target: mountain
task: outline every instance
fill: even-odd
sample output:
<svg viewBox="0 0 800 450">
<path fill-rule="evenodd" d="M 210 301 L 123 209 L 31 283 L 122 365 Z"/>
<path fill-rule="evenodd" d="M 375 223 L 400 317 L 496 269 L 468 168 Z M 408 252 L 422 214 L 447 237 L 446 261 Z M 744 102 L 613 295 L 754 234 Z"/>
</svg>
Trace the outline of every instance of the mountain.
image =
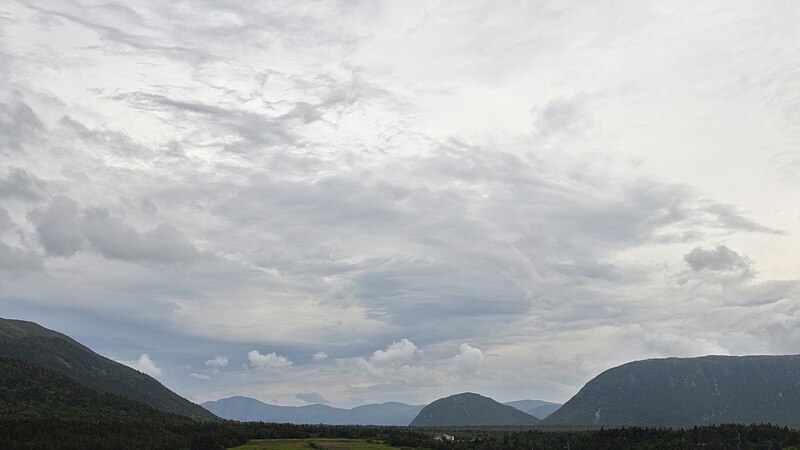
<svg viewBox="0 0 800 450">
<path fill-rule="evenodd" d="M 771 423 L 800 429 L 800 356 L 707 356 L 696 358 L 677 358 L 655 359 L 633 362 L 607 370 L 590 381 L 571 399 L 558 410 L 545 419 L 544 424 L 573 425 L 634 425 L 680 427 L 726 423 Z"/>
<path fill-rule="evenodd" d="M 237 396 L 203 403 L 202 406 L 222 418 L 241 421 L 260 421 L 280 423 L 310 424 L 353 425 L 388 425 L 407 426 L 424 406 L 418 405 L 409 405 L 395 402 L 365 405 L 349 409 L 336 408 L 319 404 L 296 407 L 292 406 L 280 406 L 267 404 L 253 398 Z"/>
<path fill-rule="evenodd" d="M 158 410 L 199 418 L 215 418 L 212 413 L 172 392 L 156 380 L 147 375 L 97 354 L 67 336 L 34 323 L 20 320 L 0 319 L 0 356 L 25 360 L 53 370 L 69 377 L 86 387 L 101 392 L 114 394 L 143 403 Z"/>
<path fill-rule="evenodd" d="M 390 425 L 407 426 L 419 412 L 423 409 L 424 405 L 412 405 L 396 402 L 389 402 L 380 404 L 369 404 L 356 407 L 349 410 L 352 419 L 350 423 L 357 424 Z"/>
<path fill-rule="evenodd" d="M 520 400 L 516 401 L 502 403 L 505 405 L 510 406 L 540 419 L 544 419 L 562 406 L 562 404 L 544 401 L 542 400 Z"/>
<path fill-rule="evenodd" d="M 199 421 L 183 416 L 159 411 L 144 404 L 118 395 L 98 392 L 79 383 L 69 376 L 31 362 L 14 358 L 0 357 L 0 431 L 0 448 L 9 450 L 43 448 L 77 449 L 82 448 L 105 449 L 178 449 L 189 448 L 191 429 L 209 425 L 209 421 Z"/>
<path fill-rule="evenodd" d="M 537 418 L 513 407 L 501 404 L 490 398 L 473 393 L 463 393 L 437 400 L 423 408 L 410 424 L 410 426 L 493 426 L 516 425 L 532 425 L 541 422 Z"/>
<path fill-rule="evenodd" d="M 0 357 L 0 412 L 17 416 L 64 415 L 72 417 L 76 416 L 102 418 L 117 416 L 156 417 L 160 414 L 157 410 L 138 402 L 117 395 L 97 392 L 80 384 L 70 377 L 28 361 L 4 357 Z"/>
</svg>

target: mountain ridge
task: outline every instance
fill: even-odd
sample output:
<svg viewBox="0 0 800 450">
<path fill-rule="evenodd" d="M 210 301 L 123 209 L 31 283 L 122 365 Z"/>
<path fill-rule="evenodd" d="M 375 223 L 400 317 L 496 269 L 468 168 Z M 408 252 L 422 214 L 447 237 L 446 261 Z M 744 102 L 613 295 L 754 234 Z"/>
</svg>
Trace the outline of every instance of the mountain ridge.
<svg viewBox="0 0 800 450">
<path fill-rule="evenodd" d="M 250 397 L 234 396 L 213 401 L 203 402 L 202 406 L 220 417 L 232 420 L 245 421 L 262 421 L 284 423 L 307 424 L 314 424 L 321 423 L 333 425 L 384 425 L 407 426 L 425 405 L 413 405 L 397 402 L 387 402 L 379 404 L 367 404 L 348 409 L 319 404 L 315 404 L 299 406 L 282 406 L 265 403 Z"/>
<path fill-rule="evenodd" d="M 588 382 L 576 395 L 543 421 L 545 425 L 626 425 L 684 427 L 725 423 L 768 423 L 800 429 L 800 355 L 719 356 L 712 355 L 693 358 L 665 358 L 634 361 L 607 370 Z"/>
<path fill-rule="evenodd" d="M 96 391 L 118 395 L 147 405 L 161 411 L 192 417 L 212 419 L 216 417 L 212 413 L 171 391 L 158 381 L 150 376 L 98 354 L 70 337 L 32 322 L 20 320 L 0 318 L 0 356 L 28 361 L 68 376 L 84 386 Z"/>
</svg>

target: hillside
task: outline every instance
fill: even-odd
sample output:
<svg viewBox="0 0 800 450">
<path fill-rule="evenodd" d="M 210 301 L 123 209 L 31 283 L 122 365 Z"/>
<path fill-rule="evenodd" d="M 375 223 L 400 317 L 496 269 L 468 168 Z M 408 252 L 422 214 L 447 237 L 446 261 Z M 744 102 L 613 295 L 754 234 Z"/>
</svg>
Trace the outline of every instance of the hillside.
<svg viewBox="0 0 800 450">
<path fill-rule="evenodd" d="M 437 400 L 423 408 L 409 425 L 414 427 L 435 426 L 493 426 L 516 425 L 531 425 L 539 423 L 539 419 L 523 412 L 513 407 L 501 404 L 490 398 L 473 393 L 463 393 Z"/>
<path fill-rule="evenodd" d="M 562 406 L 562 404 L 544 401 L 542 400 L 519 400 L 517 401 L 507 402 L 503 403 L 504 405 L 511 406 L 521 411 L 531 415 L 539 419 L 544 419 Z"/>
<path fill-rule="evenodd" d="M 748 356 L 742 357 L 708 356 L 697 358 L 672 358 L 637 361 L 607 370 L 586 384 L 577 394 L 542 423 L 548 424 L 571 425 L 636 425 L 682 427 L 724 423 L 769 423 L 800 428 L 800 356 Z"/>
<path fill-rule="evenodd" d="M 206 402 L 201 405 L 221 418 L 242 421 L 261 421 L 278 423 L 343 425 L 347 424 L 358 425 L 386 425 L 407 426 L 424 406 L 418 405 L 409 405 L 395 402 L 365 405 L 350 409 L 345 409 L 316 404 L 297 407 L 291 406 L 280 406 L 267 404 L 255 399 L 246 397 L 232 397 L 213 401 Z"/>
<path fill-rule="evenodd" d="M 80 416 L 86 418 L 107 418 L 117 416 L 150 417 L 159 417 L 160 412 L 143 404 L 117 395 L 97 392 L 84 386 L 67 376 L 28 361 L 4 357 L 0 357 L 0 414 L 8 414 L 19 416 L 59 415 L 70 417 Z"/>
<path fill-rule="evenodd" d="M 162 411 L 200 418 L 215 418 L 212 413 L 172 392 L 156 380 L 147 375 L 97 354 L 69 337 L 31 322 L 16 320 L 0 319 L 0 356 L 25 360 L 56 371 L 70 377 L 82 385 L 97 391 L 115 394 L 140 402 Z"/>
<path fill-rule="evenodd" d="M 189 438 L 180 434 L 198 422 L 186 417 L 162 412 L 143 404 L 118 395 L 98 392 L 84 386 L 67 376 L 29 361 L 0 357 L 0 431 L 0 449 L 59 448 L 108 448 L 123 449 L 146 448 L 188 448 Z"/>
</svg>

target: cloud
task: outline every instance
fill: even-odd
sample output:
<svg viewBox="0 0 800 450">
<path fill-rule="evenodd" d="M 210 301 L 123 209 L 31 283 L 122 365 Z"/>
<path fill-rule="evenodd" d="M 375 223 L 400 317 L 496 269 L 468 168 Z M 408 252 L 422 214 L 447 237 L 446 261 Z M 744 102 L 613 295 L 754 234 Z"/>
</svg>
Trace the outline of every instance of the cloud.
<svg viewBox="0 0 800 450">
<path fill-rule="evenodd" d="M 42 260 L 41 256 L 31 249 L 25 246 L 27 243 L 25 239 L 19 239 L 19 235 L 20 229 L 11 217 L 8 211 L 0 206 L 0 272 L 13 273 L 18 273 L 39 270 L 42 268 Z M 14 234 L 17 237 L 18 245 L 8 243 L 4 241 L 4 235 L 8 235 L 13 239 Z"/>
<path fill-rule="evenodd" d="M 794 93 L 799 56 L 786 50 L 786 42 L 799 41 L 797 8 L 773 8 L 754 22 L 746 7 L 734 5 L 720 14 L 646 4 L 560 7 L 544 2 L 520 2 L 503 9 L 484 3 L 441 3 L 433 9 L 406 2 L 222 3 L 209 0 L 167 8 L 153 1 L 91 6 L 80 0 L 61 4 L 20 4 L 4 12 L 0 46 L 0 188 L 0 302 L 5 310 L 86 336 L 87 343 L 122 352 L 141 345 L 162 350 L 158 363 L 168 378 L 175 367 L 248 348 L 281 348 L 226 368 L 200 364 L 212 379 L 200 384 L 183 375 L 164 381 L 194 397 L 227 395 L 234 384 L 247 394 L 297 403 L 297 392 L 322 391 L 332 402 L 403 400 L 425 402 L 460 388 L 510 398 L 533 391 L 565 401 L 588 378 L 618 362 L 669 354 L 790 352 L 798 339 L 796 261 L 786 249 L 798 248 L 796 178 L 775 176 L 797 161 L 798 109 Z"/>
<path fill-rule="evenodd" d="M 248 357 L 251 367 L 259 369 L 279 371 L 291 367 L 294 363 L 285 356 L 277 355 L 274 351 L 266 354 L 260 354 L 257 350 L 248 351 Z"/>
<path fill-rule="evenodd" d="M 45 128 L 43 124 L 39 118 L 29 106 L 21 99 L 19 95 L 15 95 L 10 102 L 6 103 L 0 101 L 0 155 L 10 150 L 16 152 L 23 150 L 24 145 L 39 139 Z"/>
<path fill-rule="evenodd" d="M 538 132 L 545 136 L 549 136 L 557 134 L 573 134 L 581 131 L 589 125 L 590 121 L 585 111 L 586 105 L 585 99 L 581 96 L 573 98 L 558 98 L 548 102 L 544 108 L 537 114 L 534 125 Z"/>
<path fill-rule="evenodd" d="M 459 354 L 453 357 L 453 361 L 455 365 L 462 373 L 471 374 L 475 374 L 479 372 L 483 366 L 484 362 L 484 353 L 478 348 L 472 346 L 467 343 L 462 343 L 459 349 Z"/>
<path fill-rule="evenodd" d="M 118 95 L 115 99 L 128 101 L 131 106 L 149 111 L 162 111 L 184 115 L 191 117 L 198 116 L 219 131 L 220 135 L 231 135 L 236 136 L 235 142 L 220 141 L 214 142 L 231 151 L 240 152 L 249 148 L 253 145 L 264 146 L 292 145 L 297 139 L 291 131 L 290 123 L 285 123 L 296 117 L 292 115 L 274 117 L 249 111 L 223 107 L 186 100 L 178 100 L 162 95 L 156 95 L 139 92 Z"/>
<path fill-rule="evenodd" d="M 647 348 L 661 356 L 672 357 L 692 357 L 710 355 L 729 355 L 730 351 L 719 344 L 719 343 L 702 338 L 695 338 L 683 336 L 679 333 L 667 333 L 655 331 L 647 334 L 643 337 L 643 343 Z"/>
<path fill-rule="evenodd" d="M 35 252 L 17 247 L 14 247 L 0 241 L 0 272 L 22 272 L 41 269 L 42 265 L 42 260 Z"/>
<path fill-rule="evenodd" d="M 41 197 L 45 187 L 45 183 L 25 170 L 18 168 L 10 168 L 5 178 L 0 178 L 0 198 L 11 198 L 23 200 L 35 200 Z"/>
<path fill-rule="evenodd" d="M 118 361 L 133 368 L 137 370 L 153 377 L 157 377 L 161 375 L 162 371 L 154 362 L 150 357 L 149 354 L 141 354 L 138 360 L 132 361 L 128 361 L 120 360 Z"/>
<path fill-rule="evenodd" d="M 0 208 L 0 235 L 5 231 L 13 228 L 14 224 L 7 210 L 1 207 Z"/>
<path fill-rule="evenodd" d="M 218 368 L 227 367 L 228 365 L 228 358 L 225 356 L 217 356 L 213 358 L 206 361 L 205 360 L 205 365 L 211 367 Z"/>
<path fill-rule="evenodd" d="M 307 403 L 312 404 L 325 404 L 331 402 L 320 394 L 313 392 L 309 393 L 297 393 L 296 398 Z"/>
<path fill-rule="evenodd" d="M 755 270 L 752 265 L 751 261 L 724 245 L 719 245 L 715 248 L 707 250 L 701 247 L 697 247 L 683 257 L 693 271 L 698 272 L 713 272 L 718 273 L 725 272 L 736 273 L 743 277 L 751 278 L 755 275 Z"/>
<path fill-rule="evenodd" d="M 413 367 L 412 363 L 422 355 L 422 351 L 418 349 L 414 343 L 404 338 L 389 345 L 384 349 L 375 350 L 369 359 L 361 358 L 356 358 L 354 362 L 356 367 L 362 372 L 374 377 L 397 377 L 405 378 L 412 373 L 418 373 L 425 370 L 423 367 L 417 368 Z"/>
<path fill-rule="evenodd" d="M 82 145 L 96 146 L 114 154 L 127 158 L 136 159 L 145 159 L 154 158 L 155 156 L 148 148 L 136 142 L 128 135 L 120 131 L 103 129 L 91 129 L 82 123 L 71 117 L 65 116 L 60 119 L 59 124 L 74 134 L 80 141 Z"/>
<path fill-rule="evenodd" d="M 28 215 L 35 223 L 39 239 L 48 255 L 69 257 L 78 252 L 83 247 L 84 239 L 79 222 L 79 207 L 75 201 L 67 197 L 57 196 L 42 210 L 34 210 Z"/>
<path fill-rule="evenodd" d="M 37 234 L 48 255 L 71 257 L 87 245 L 105 257 L 111 259 L 163 263 L 183 263 L 197 258 L 199 253 L 180 231 L 168 224 L 161 224 L 149 230 L 142 232 L 125 223 L 121 217 L 113 216 L 106 210 L 101 208 L 80 209 L 77 203 L 68 197 L 57 196 L 45 208 L 32 211 L 28 216 L 36 225 Z"/>
<path fill-rule="evenodd" d="M 140 233 L 132 227 L 123 222 L 121 218 L 112 216 L 105 209 L 93 208 L 85 211 L 82 223 L 82 231 L 87 240 L 99 253 L 108 258 L 129 261 L 147 261 L 163 263 L 187 262 L 200 256 L 196 249 L 179 230 L 169 224 L 161 224 L 152 229 Z"/>
<path fill-rule="evenodd" d="M 715 216 L 721 225 L 727 228 L 754 232 L 758 232 L 778 235 L 783 234 L 783 231 L 771 228 L 758 223 L 742 215 L 734 205 L 713 203 L 704 206 L 704 210 Z"/>
<path fill-rule="evenodd" d="M 109 7 L 103 7 L 93 8 L 95 14 L 101 13 L 97 23 L 80 15 L 75 15 L 68 12 L 39 8 L 32 6 L 30 7 L 40 13 L 68 20 L 98 33 L 102 40 L 109 44 L 117 44 L 137 50 L 160 52 L 167 56 L 198 62 L 207 58 L 204 52 L 186 47 L 170 45 L 166 46 L 145 35 L 133 34 L 111 25 L 108 20 L 122 20 L 127 26 L 133 18 L 133 23 L 141 23 L 141 17 L 131 9 L 123 6 L 117 8 Z M 118 12 L 125 10 L 125 14 L 108 14 L 109 10 Z"/>
<path fill-rule="evenodd" d="M 372 355 L 369 360 L 371 364 L 378 367 L 403 364 L 411 361 L 421 353 L 414 343 L 403 337 L 400 341 L 396 341 L 389 345 L 383 350 L 376 350 Z"/>
<path fill-rule="evenodd" d="M 209 380 L 212 378 L 211 377 L 207 375 L 194 373 L 190 373 L 189 376 L 192 378 L 202 380 Z"/>
</svg>

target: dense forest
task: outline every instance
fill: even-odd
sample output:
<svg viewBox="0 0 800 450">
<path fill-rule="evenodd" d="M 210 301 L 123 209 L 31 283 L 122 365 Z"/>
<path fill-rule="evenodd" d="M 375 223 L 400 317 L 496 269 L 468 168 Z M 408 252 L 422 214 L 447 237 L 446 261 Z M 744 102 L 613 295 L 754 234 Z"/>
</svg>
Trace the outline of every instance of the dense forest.
<svg viewBox="0 0 800 450">
<path fill-rule="evenodd" d="M 457 438 L 450 442 L 433 439 L 438 434 L 430 430 L 423 431 L 401 427 L 338 426 L 227 422 L 172 418 L 86 419 L 77 417 L 18 417 L 2 415 L 0 419 L 0 448 L 10 450 L 23 449 L 165 449 L 220 450 L 242 444 L 251 439 L 264 439 L 353 438 L 379 440 L 396 447 L 444 450 L 539 449 L 585 449 L 589 450 L 658 449 L 800 449 L 800 432 L 784 428 L 766 425 L 739 426 L 729 425 L 695 428 L 683 430 L 643 428 L 639 427 L 575 431 L 530 429 L 526 430 L 509 430 L 493 429 L 448 431 Z"/>
</svg>

